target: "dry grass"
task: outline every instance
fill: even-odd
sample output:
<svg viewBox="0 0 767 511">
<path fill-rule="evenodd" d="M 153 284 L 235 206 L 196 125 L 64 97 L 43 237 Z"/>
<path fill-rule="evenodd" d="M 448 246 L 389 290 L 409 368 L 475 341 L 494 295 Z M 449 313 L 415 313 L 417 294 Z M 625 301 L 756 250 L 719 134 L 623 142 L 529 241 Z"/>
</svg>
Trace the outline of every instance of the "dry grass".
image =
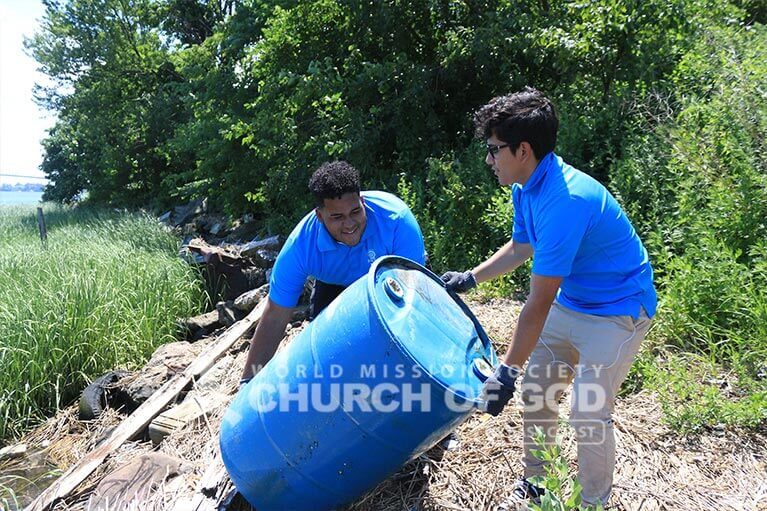
<svg viewBox="0 0 767 511">
<path fill-rule="evenodd" d="M 662 424 L 660 406 L 654 394 L 645 391 L 619 400 L 615 416 L 618 451 L 618 462 L 612 506 L 620 510 L 767 510 L 767 437 L 730 431 L 717 435 L 680 438 Z M 509 407 L 500 417 L 475 414 L 457 430 L 458 445 L 450 450 L 440 445 L 406 464 L 401 470 L 349 507 L 347 511 L 474 510 L 516 509 L 507 503 L 513 481 L 521 471 L 521 416 L 519 407 Z M 190 470 L 167 483 L 136 509 L 155 510 L 188 510 L 197 487 L 216 456 L 219 423 L 226 407 L 225 403 L 206 420 L 194 423 L 168 437 L 159 447 L 160 451 L 187 461 Z M 67 409 L 25 438 L 27 443 L 38 444 L 44 439 L 52 440 L 48 455 L 64 468 L 86 454 L 104 434 L 121 419 L 112 411 L 88 426 L 76 420 L 76 410 Z M 139 440 L 127 443 L 90 477 L 69 501 L 56 506 L 57 510 L 84 511 L 88 495 L 100 478 L 137 455 L 153 448 L 149 442 Z M 519 309 L 519 303 L 503 300 L 495 300 L 485 303 L 473 303 L 472 307 L 493 338 L 504 341 L 510 338 Z M 236 388 L 239 369 L 244 362 L 244 351 L 232 354 L 219 363 L 220 391 L 231 396 Z M 562 448 L 575 469 L 575 444 L 570 428 L 563 427 Z M 249 505 L 236 500 L 228 509 L 235 511 L 250 510 Z M 561 409 L 564 417 L 569 411 L 566 402 Z"/>
</svg>

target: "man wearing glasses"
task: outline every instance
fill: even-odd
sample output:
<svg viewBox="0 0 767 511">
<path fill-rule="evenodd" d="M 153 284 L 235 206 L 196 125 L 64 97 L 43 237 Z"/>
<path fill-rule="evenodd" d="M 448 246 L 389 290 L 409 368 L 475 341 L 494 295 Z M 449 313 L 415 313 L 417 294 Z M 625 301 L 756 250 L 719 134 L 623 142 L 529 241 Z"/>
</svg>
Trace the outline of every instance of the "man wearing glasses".
<svg viewBox="0 0 767 511">
<path fill-rule="evenodd" d="M 564 162 L 554 151 L 559 123 L 551 101 L 537 90 L 528 88 L 520 92 L 496 98 L 476 112 L 474 119 L 477 135 L 487 140 L 487 161 L 501 186 L 511 186 L 514 215 L 511 240 L 473 270 L 462 272 L 448 272 L 441 277 L 448 287 L 462 293 L 483 282 L 514 270 L 532 256 L 531 292 L 520 314 L 512 342 L 494 375 L 487 380 L 483 393 L 489 414 L 498 415 L 513 395 L 515 382 L 527 361 L 521 392 L 523 407 L 523 474 L 511 493 L 517 500 L 538 499 L 544 492 L 533 477 L 545 475 L 545 464 L 533 455 L 535 428 L 541 428 L 549 445 L 557 434 L 558 402 L 564 389 L 573 382 L 570 420 L 578 444 L 577 453 L 583 503 L 588 505 L 605 504 L 611 493 L 615 460 L 615 442 L 611 415 L 616 395 L 649 328 L 657 303 L 648 254 L 623 210 L 603 185 Z"/>
<path fill-rule="evenodd" d="M 287 239 L 277 258 L 271 274 L 268 301 L 253 337 L 241 381 L 241 385 L 252 379 L 255 372 L 273 357 L 303 290 L 307 276 L 316 278 L 310 301 L 309 320 L 313 319 L 341 293 L 343 289 L 367 273 L 373 261 L 384 255 L 400 255 L 421 264 L 425 263 L 425 251 L 422 233 L 411 211 L 403 201 L 391 194 L 379 191 L 361 191 L 358 171 L 347 162 L 337 161 L 321 165 L 313 174 L 308 184 L 317 206 L 299 222 Z"/>
</svg>

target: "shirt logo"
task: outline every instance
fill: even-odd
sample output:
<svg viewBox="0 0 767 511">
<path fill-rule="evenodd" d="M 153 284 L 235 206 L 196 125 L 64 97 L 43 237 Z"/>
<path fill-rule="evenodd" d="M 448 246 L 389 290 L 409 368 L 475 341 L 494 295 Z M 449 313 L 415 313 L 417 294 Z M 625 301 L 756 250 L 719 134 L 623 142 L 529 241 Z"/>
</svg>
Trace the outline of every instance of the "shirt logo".
<svg viewBox="0 0 767 511">
<path fill-rule="evenodd" d="M 370 249 L 367 254 L 369 262 L 372 263 L 374 262 L 376 258 L 376 254 L 374 250 Z"/>
</svg>

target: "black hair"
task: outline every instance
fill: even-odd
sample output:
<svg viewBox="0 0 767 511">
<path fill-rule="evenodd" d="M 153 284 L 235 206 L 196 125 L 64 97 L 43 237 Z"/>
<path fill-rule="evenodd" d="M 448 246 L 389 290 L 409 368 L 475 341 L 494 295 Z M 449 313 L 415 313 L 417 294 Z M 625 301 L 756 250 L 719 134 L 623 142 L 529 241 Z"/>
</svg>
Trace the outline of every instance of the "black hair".
<svg viewBox="0 0 767 511">
<path fill-rule="evenodd" d="M 309 188 L 315 199 L 316 205 L 320 207 L 324 206 L 324 199 L 332 199 L 339 198 L 347 193 L 361 193 L 359 172 L 350 164 L 344 161 L 334 161 L 322 164 L 312 175 L 309 181 Z"/>
<path fill-rule="evenodd" d="M 512 152 L 516 151 L 520 143 L 524 141 L 529 143 L 536 158 L 540 160 L 555 148 L 559 123 L 553 104 L 542 92 L 530 87 L 526 87 L 522 91 L 507 95 L 493 98 L 490 102 L 479 109 L 474 115 L 474 121 L 477 137 L 486 139 L 494 135 L 500 140 L 509 145 Z"/>
</svg>

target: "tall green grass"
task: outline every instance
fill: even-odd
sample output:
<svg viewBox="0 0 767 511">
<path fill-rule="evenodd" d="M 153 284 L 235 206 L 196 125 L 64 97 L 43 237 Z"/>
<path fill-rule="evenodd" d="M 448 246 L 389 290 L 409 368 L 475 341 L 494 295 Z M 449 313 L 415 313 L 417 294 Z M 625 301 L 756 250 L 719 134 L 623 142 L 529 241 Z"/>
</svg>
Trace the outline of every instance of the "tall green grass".
<svg viewBox="0 0 767 511">
<path fill-rule="evenodd" d="M 199 311 L 203 303 L 203 288 L 195 272 L 177 257 L 178 240 L 147 215 L 79 210 L 46 205 L 45 214 L 48 230 L 47 246 L 43 246 L 38 236 L 34 206 L 0 206 L 0 385 L 0 439 L 18 434 L 35 422 L 76 398 L 89 379 L 115 367 L 134 367 L 149 356 L 157 345 L 174 340 L 176 332 L 176 319 Z"/>
</svg>

